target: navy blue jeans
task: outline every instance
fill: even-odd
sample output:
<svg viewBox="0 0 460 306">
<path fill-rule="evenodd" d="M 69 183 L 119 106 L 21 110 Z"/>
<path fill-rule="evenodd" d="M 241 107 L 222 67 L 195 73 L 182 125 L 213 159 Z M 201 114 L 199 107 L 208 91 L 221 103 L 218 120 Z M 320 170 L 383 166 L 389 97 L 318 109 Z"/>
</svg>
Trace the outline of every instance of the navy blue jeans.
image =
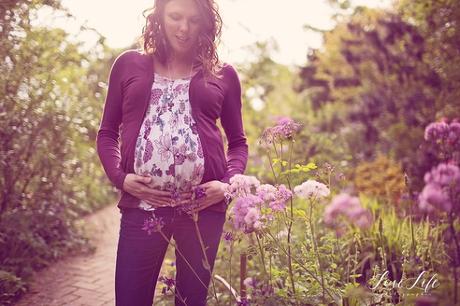
<svg viewBox="0 0 460 306">
<path fill-rule="evenodd" d="M 149 235 L 146 231 L 142 229 L 145 220 L 152 216 L 152 213 L 135 208 L 127 208 L 121 210 L 120 228 L 116 263 L 115 284 L 116 306 L 152 306 L 155 288 L 160 269 L 168 246 L 168 241 L 158 232 L 153 232 Z M 192 218 L 184 213 L 179 213 L 175 208 L 159 208 L 155 211 L 155 215 L 162 218 L 164 224 L 162 231 L 168 240 L 173 238 L 176 245 L 176 293 L 175 304 L 193 306 L 206 305 L 207 292 L 210 280 L 210 274 L 203 264 L 204 256 Z M 199 212 L 198 224 L 205 247 L 208 260 L 212 270 L 216 256 L 225 220 L 225 213 L 206 210 Z M 177 249 L 181 252 L 196 273 L 192 271 Z M 185 300 L 185 304 L 180 300 Z"/>
</svg>

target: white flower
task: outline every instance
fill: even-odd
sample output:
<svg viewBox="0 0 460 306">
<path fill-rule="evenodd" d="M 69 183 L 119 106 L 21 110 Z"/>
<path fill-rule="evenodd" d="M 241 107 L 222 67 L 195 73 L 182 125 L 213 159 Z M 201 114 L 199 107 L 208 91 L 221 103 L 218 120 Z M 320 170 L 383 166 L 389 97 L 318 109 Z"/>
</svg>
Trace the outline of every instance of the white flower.
<svg viewBox="0 0 460 306">
<path fill-rule="evenodd" d="M 330 191 L 328 187 L 324 184 L 316 181 L 314 180 L 307 180 L 307 181 L 298 186 L 294 187 L 294 193 L 299 197 L 307 199 L 315 197 L 315 198 L 326 197 L 330 195 Z"/>
</svg>

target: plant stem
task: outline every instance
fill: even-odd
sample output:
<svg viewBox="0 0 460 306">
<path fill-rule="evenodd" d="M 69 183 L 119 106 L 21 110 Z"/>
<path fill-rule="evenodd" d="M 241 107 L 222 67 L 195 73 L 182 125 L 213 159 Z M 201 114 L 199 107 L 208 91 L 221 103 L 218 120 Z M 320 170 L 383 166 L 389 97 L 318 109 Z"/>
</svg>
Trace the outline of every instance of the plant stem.
<svg viewBox="0 0 460 306">
<path fill-rule="evenodd" d="M 257 234 L 255 232 L 254 235 L 256 239 L 259 249 L 261 255 L 261 259 L 263 268 L 263 270 L 266 277 L 267 275 L 265 260 L 265 254 L 263 250 L 263 248 L 261 244 Z"/>
<path fill-rule="evenodd" d="M 270 167 L 274 177 L 275 183 L 276 184 L 278 184 L 278 178 L 275 171 L 273 167 L 271 156 L 269 150 L 267 153 L 269 161 Z"/>
<path fill-rule="evenodd" d="M 175 243 L 171 242 L 163 232 L 163 231 L 160 230 L 159 232 L 161 236 L 165 239 L 167 243 L 175 248 L 175 249 L 186 263 L 194 274 L 198 279 L 202 285 L 206 288 L 208 288 L 207 287 L 197 274 L 189 262 L 178 248 Z M 180 295 L 179 291 L 177 296 L 175 293 L 175 295 L 186 305 L 187 305 L 185 301 Z M 176 290 L 178 291 L 176 287 Z"/>
<path fill-rule="evenodd" d="M 299 266 L 319 284 L 321 284 L 321 282 L 315 274 L 306 267 L 305 266 L 302 262 L 298 260 L 294 257 L 292 257 L 292 260 L 296 262 Z M 271 237 L 276 244 L 279 245 L 281 252 L 282 250 L 284 254 L 288 255 L 287 250 L 285 250 L 276 238 L 269 232 L 268 233 L 269 237 Z M 334 298 L 327 288 L 325 288 L 326 293 L 333 299 L 335 299 Z"/>
<path fill-rule="evenodd" d="M 206 249 L 203 241 L 202 238 L 200 230 L 198 226 L 198 222 L 197 218 L 193 218 L 197 235 L 199 240 L 200 244 L 203 254 L 205 262 L 205 267 L 208 271 L 210 273 L 210 277 L 214 295 L 217 305 L 219 305 L 219 301 L 216 290 L 215 285 L 214 279 L 212 274 L 213 274 L 206 252 Z"/>
<path fill-rule="evenodd" d="M 232 264 L 233 246 L 234 241 L 233 238 L 233 231 L 232 234 L 232 239 L 230 245 L 230 251 L 229 274 L 229 284 L 230 288 L 232 288 Z M 229 300 L 229 305 L 231 305 L 231 300 Z M 229 289 L 231 293 L 232 295 L 231 289 L 230 289 Z"/>
<path fill-rule="evenodd" d="M 452 265 L 453 270 L 454 282 L 454 304 L 456 304 L 458 300 L 458 282 L 457 267 L 460 261 L 460 247 L 459 243 L 454 226 L 454 221 L 453 212 L 449 212 L 449 222 L 451 234 L 453 237 L 456 249 L 456 254 L 453 265 Z"/>
<path fill-rule="evenodd" d="M 290 208 L 291 219 L 288 224 L 287 244 L 288 250 L 287 249 L 288 255 L 288 263 L 289 277 L 290 279 L 293 292 L 294 296 L 296 293 L 295 284 L 292 266 L 291 242 L 291 235 L 292 227 L 293 221 L 292 223 L 293 217 L 293 201 L 291 197 L 290 202 Z"/>
<path fill-rule="evenodd" d="M 323 296 L 323 300 L 325 300 L 325 292 L 324 279 L 324 275 L 321 264 L 320 255 L 319 255 L 317 243 L 315 235 L 314 226 L 312 221 L 313 209 L 313 201 L 310 201 L 309 221 L 310 231 L 311 231 L 311 235 L 314 251 L 316 255 L 318 263 L 318 269 L 320 274 L 321 280 L 322 292 Z"/>
</svg>

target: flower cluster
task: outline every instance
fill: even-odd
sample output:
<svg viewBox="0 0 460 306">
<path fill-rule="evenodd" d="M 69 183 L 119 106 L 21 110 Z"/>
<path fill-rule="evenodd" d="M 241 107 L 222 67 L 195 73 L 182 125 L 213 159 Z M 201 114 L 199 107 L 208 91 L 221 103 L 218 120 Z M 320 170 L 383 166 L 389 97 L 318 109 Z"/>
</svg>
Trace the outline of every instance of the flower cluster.
<svg viewBox="0 0 460 306">
<path fill-rule="evenodd" d="M 161 217 L 157 217 L 154 215 L 151 217 L 146 219 L 144 222 L 142 229 L 148 233 L 148 235 L 150 235 L 154 232 L 160 232 L 164 225 L 164 223 Z"/>
<path fill-rule="evenodd" d="M 460 168 L 453 164 L 441 163 L 431 171 L 425 174 L 424 179 L 426 184 L 419 197 L 419 208 L 424 211 L 431 212 L 435 211 L 437 209 L 442 211 L 449 212 L 455 209 L 454 204 L 455 198 L 459 196 L 460 190 Z"/>
<path fill-rule="evenodd" d="M 343 193 L 336 196 L 332 201 L 326 208 L 324 214 L 324 220 L 325 224 L 329 226 L 334 227 L 339 235 L 342 234 L 346 226 L 344 221 L 352 224 L 362 229 L 369 228 L 372 223 L 372 216 L 370 212 L 361 206 L 359 198 L 350 196 L 349 194 Z"/>
<path fill-rule="evenodd" d="M 328 187 L 324 184 L 316 181 L 314 180 L 307 180 L 307 181 L 298 186 L 294 187 L 294 193 L 299 197 L 306 199 L 314 199 L 324 197 L 326 197 L 330 195 L 330 191 Z"/>
<path fill-rule="evenodd" d="M 252 194 L 247 195 L 242 197 L 237 198 L 234 205 L 231 210 L 231 214 L 233 215 L 233 224 L 236 229 L 242 230 L 246 233 L 250 233 L 258 229 L 260 229 L 262 224 L 260 220 L 260 207 L 263 202 L 259 197 Z"/>
<path fill-rule="evenodd" d="M 275 186 L 268 184 L 259 185 L 261 184 L 255 177 L 242 175 L 235 175 L 230 179 L 230 183 L 227 190 L 236 200 L 231 210 L 234 227 L 239 230 L 248 233 L 261 229 L 264 222 L 273 219 L 273 213 L 284 211 L 287 202 L 292 196 L 292 192 L 284 185 Z M 269 208 L 267 213 L 262 213 L 263 208 Z"/>
<path fill-rule="evenodd" d="M 454 119 L 450 124 L 445 121 L 435 122 L 431 123 L 425 128 L 424 139 L 429 142 L 435 143 L 436 144 L 441 143 L 445 143 L 451 146 L 455 146 L 460 145 L 460 122 Z"/>
<path fill-rule="evenodd" d="M 268 204 L 272 211 L 276 212 L 283 211 L 286 206 L 286 202 L 292 197 L 292 193 L 286 186 L 282 184 L 276 187 L 272 185 L 268 184 L 263 184 L 258 187 L 256 191 L 256 195 L 264 202 Z"/>
<path fill-rule="evenodd" d="M 281 139 L 291 139 L 295 133 L 299 132 L 302 127 L 301 124 L 294 121 L 290 118 L 286 117 L 282 117 L 278 119 L 278 120 L 275 126 L 265 129 L 261 137 L 261 142 L 267 144 L 271 144 L 275 141 Z"/>
</svg>

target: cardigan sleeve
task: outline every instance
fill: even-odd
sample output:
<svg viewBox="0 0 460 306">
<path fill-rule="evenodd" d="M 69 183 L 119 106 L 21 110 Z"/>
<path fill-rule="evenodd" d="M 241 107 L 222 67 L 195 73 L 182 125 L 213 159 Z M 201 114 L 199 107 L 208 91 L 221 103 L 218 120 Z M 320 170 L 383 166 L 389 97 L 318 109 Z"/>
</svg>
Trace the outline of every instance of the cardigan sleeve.
<svg viewBox="0 0 460 306">
<path fill-rule="evenodd" d="M 224 77 L 227 84 L 227 91 L 225 95 L 220 117 L 222 126 L 225 132 L 228 141 L 227 156 L 227 169 L 221 181 L 227 183 L 234 174 L 243 174 L 246 167 L 248 156 L 248 146 L 243 126 L 242 113 L 241 84 L 236 70 L 231 65 L 226 65 L 224 68 Z"/>
<path fill-rule="evenodd" d="M 123 68 L 122 65 L 123 55 L 120 55 L 115 61 L 111 68 L 109 78 L 107 94 L 103 111 L 102 118 L 96 139 L 97 151 L 105 172 L 107 176 L 114 186 L 121 190 L 123 186 L 124 180 L 127 174 L 120 167 L 121 157 L 119 143 L 119 129 L 122 118 L 122 77 L 121 77 Z"/>
</svg>

